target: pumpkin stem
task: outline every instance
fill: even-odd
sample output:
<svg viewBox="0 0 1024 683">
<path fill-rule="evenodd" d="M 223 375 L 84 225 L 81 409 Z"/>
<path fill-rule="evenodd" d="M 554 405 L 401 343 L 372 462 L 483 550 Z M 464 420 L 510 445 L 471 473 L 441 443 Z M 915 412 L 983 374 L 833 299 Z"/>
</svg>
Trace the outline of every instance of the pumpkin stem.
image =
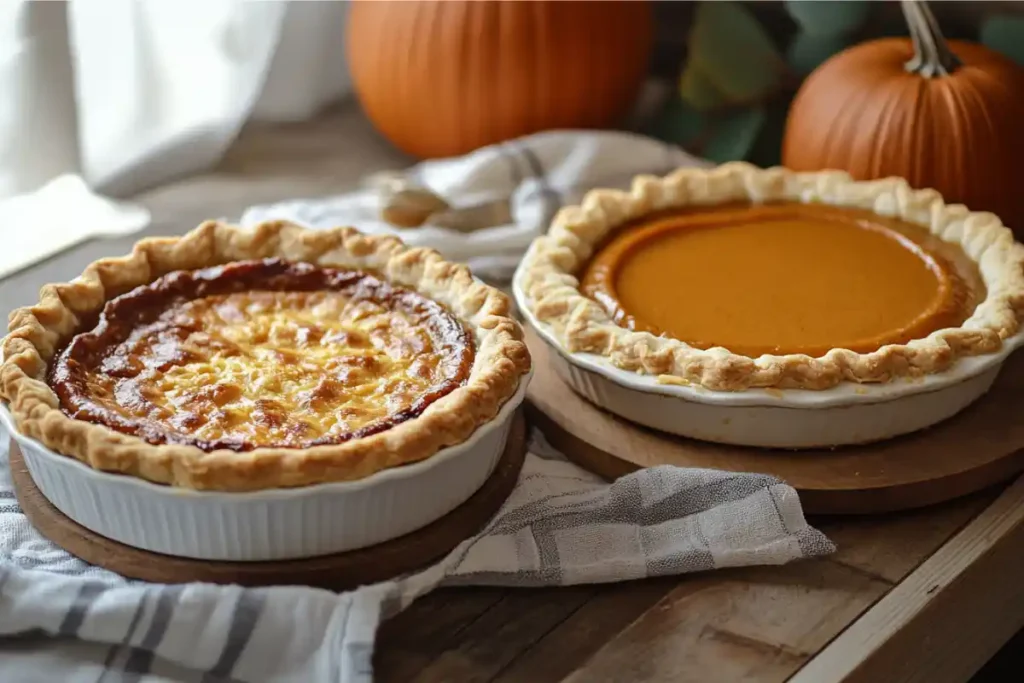
<svg viewBox="0 0 1024 683">
<path fill-rule="evenodd" d="M 901 6 L 908 25 L 915 50 L 914 57 L 904 65 L 906 69 L 927 78 L 949 75 L 962 64 L 949 47 L 939 27 L 938 23 L 925 0 L 901 0 Z"/>
</svg>

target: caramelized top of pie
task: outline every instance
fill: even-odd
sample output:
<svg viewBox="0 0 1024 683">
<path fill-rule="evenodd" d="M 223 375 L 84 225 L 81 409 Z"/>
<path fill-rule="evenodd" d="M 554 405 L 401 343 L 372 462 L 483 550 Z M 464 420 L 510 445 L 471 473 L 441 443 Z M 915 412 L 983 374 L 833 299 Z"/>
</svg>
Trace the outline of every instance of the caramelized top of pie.
<svg viewBox="0 0 1024 683">
<path fill-rule="evenodd" d="M 756 357 L 765 354 L 805 354 L 818 357 L 837 347 L 863 353 L 925 336 L 938 329 L 961 325 L 984 296 L 984 286 L 973 262 L 957 246 L 941 241 L 919 226 L 862 210 L 813 204 L 780 203 L 776 204 L 701 207 L 650 218 L 617 231 L 589 263 L 582 279 L 582 290 L 605 307 L 620 326 L 669 336 L 701 349 L 723 347 L 736 354 Z"/>
<path fill-rule="evenodd" d="M 370 274 L 270 259 L 236 263 L 202 270 L 172 273 L 108 302 L 95 328 L 75 336 L 55 361 L 50 379 L 65 413 L 158 443 L 193 444 L 205 450 L 226 448 L 240 451 L 269 446 L 299 448 L 339 442 L 379 432 L 419 415 L 427 406 L 466 382 L 474 357 L 473 339 L 461 323 L 441 305 L 413 291 L 394 286 Z"/>
</svg>

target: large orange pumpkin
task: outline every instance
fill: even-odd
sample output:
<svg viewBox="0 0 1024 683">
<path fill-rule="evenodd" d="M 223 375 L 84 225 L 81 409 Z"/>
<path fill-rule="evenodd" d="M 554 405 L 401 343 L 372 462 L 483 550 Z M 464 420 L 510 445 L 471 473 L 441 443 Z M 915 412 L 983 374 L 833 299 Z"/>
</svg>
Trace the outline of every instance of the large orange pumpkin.
<svg viewBox="0 0 1024 683">
<path fill-rule="evenodd" d="M 358 0 L 352 4 L 347 30 L 348 60 L 356 94 L 371 121 L 395 146 L 419 158 L 462 154 L 481 146 L 546 129 L 607 127 L 619 123 L 632 104 L 647 71 L 653 40 L 651 7 L 647 0 L 627 0 L 610 2 L 426 0 L 408 2 L 385 0 Z"/>
<path fill-rule="evenodd" d="M 916 187 L 934 187 L 949 201 L 966 204 L 970 209 L 993 211 L 1020 234 L 1024 234 L 1024 193 L 1021 167 L 1024 162 L 1024 70 L 1003 56 L 976 43 L 944 40 L 925 2 L 903 2 L 913 39 L 885 38 L 854 46 L 826 61 L 805 80 L 791 105 L 783 143 L 782 164 L 796 170 L 842 169 L 861 180 L 900 175 Z"/>
</svg>

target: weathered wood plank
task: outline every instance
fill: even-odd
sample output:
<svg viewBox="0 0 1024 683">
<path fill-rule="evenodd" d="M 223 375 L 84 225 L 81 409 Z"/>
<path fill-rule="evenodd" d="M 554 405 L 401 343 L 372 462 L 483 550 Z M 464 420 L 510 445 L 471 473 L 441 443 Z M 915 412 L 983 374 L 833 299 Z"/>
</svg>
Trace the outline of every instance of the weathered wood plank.
<svg viewBox="0 0 1024 683">
<path fill-rule="evenodd" d="M 593 597 L 519 657 L 493 679 L 494 683 L 557 683 L 580 666 L 602 647 L 604 643 L 648 611 L 678 583 L 678 579 L 672 577 L 601 586 Z"/>
<path fill-rule="evenodd" d="M 1020 479 L 850 627 L 792 679 L 793 683 L 871 683 L 882 680 L 893 683 L 959 683 L 973 674 L 1024 624 L 1024 583 L 1020 578 L 1020 569 L 1024 564 L 1024 478 Z"/>
<path fill-rule="evenodd" d="M 683 580 L 678 587 L 623 631 L 565 680 L 574 683 L 609 683 L 628 681 L 691 683 L 750 681 L 765 683 L 785 680 L 835 635 L 889 589 L 889 583 L 833 563 L 814 561 L 783 566 L 724 571 Z"/>
<path fill-rule="evenodd" d="M 852 517 L 813 520 L 815 524 L 837 544 L 839 550 L 827 560 L 875 575 L 892 583 L 900 581 L 996 498 L 997 491 L 976 494 L 944 504 L 906 512 L 876 516 Z"/>
<path fill-rule="evenodd" d="M 513 661 L 585 604 L 596 591 L 590 585 L 559 588 L 509 591 L 504 598 L 460 632 L 457 645 L 444 651 L 414 677 L 407 680 L 411 683 L 483 683 L 491 680 Z"/>
<path fill-rule="evenodd" d="M 493 588 L 445 589 L 425 596 L 381 626 L 374 657 L 375 678 L 382 682 L 401 682 L 410 681 L 443 652 L 458 645 L 458 637 L 464 629 L 501 601 L 507 593 L 506 589 Z"/>
</svg>

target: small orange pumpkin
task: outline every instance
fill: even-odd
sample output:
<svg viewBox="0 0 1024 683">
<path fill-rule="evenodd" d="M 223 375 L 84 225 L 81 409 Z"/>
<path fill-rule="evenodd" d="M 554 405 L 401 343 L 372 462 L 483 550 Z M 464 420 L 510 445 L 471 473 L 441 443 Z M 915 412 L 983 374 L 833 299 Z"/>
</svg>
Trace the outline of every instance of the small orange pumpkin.
<svg viewBox="0 0 1024 683">
<path fill-rule="evenodd" d="M 652 9 L 648 0 L 620 0 L 607 2 L 428 0 L 409 2 L 385 0 L 358 0 L 352 4 L 347 28 L 348 60 L 355 91 L 368 116 L 382 134 L 403 151 L 420 158 L 459 155 L 488 144 L 547 129 L 608 127 L 618 124 L 633 103 L 648 67 L 653 41 Z"/>
<path fill-rule="evenodd" d="M 976 43 L 944 40 L 926 3 L 915 0 L 903 0 L 903 7 L 911 32 L 911 39 L 891 38 L 870 41 L 845 50 L 824 63 L 805 80 L 790 107 L 782 149 L 782 164 L 794 170 L 842 169 L 858 179 L 874 179 L 890 176 L 905 177 L 912 186 L 936 188 L 948 202 L 963 203 L 973 210 L 992 211 L 1024 235 L 1024 192 L 1021 179 L 1024 160 L 1024 70 L 1003 56 Z"/>
</svg>

